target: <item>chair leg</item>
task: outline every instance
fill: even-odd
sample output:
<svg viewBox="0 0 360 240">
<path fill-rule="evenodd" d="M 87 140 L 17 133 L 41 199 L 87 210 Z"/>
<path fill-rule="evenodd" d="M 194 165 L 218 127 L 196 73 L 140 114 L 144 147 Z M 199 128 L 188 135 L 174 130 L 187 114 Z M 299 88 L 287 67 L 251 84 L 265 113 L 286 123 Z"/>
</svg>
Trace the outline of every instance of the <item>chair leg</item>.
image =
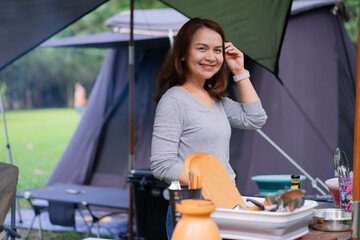
<svg viewBox="0 0 360 240">
<path fill-rule="evenodd" d="M 0 227 L 0 233 L 3 229 L 5 230 L 5 234 L 3 238 L 2 239 L 2 240 L 6 240 L 10 238 L 12 239 L 21 238 L 21 235 L 16 232 L 16 229 L 9 228 L 5 227 L 4 229 L 4 227 Z"/>
<path fill-rule="evenodd" d="M 85 219 L 85 218 L 80 208 L 78 208 L 79 213 L 82 218 L 84 223 L 88 230 L 88 232 L 87 232 L 85 237 L 86 237 L 90 236 L 91 232 L 91 229 L 92 225 L 89 226 L 89 225 Z"/>
<path fill-rule="evenodd" d="M 9 236 L 9 235 L 6 231 L 5 234 L 3 238 L 1 239 L 4 240 L 8 240 Z"/>
<path fill-rule="evenodd" d="M 95 223 L 91 222 L 89 228 L 88 236 L 86 237 L 89 237 L 92 233 L 92 228 L 94 224 Z"/>
<path fill-rule="evenodd" d="M 41 219 L 41 215 L 38 215 L 39 226 L 38 230 L 39 236 L 39 240 L 42 240 L 42 230 Z"/>
<path fill-rule="evenodd" d="M 36 217 L 38 216 L 36 215 L 34 215 L 33 220 L 32 218 L 31 223 L 28 229 L 26 236 L 24 238 L 25 240 L 29 239 L 30 233 Z"/>
<path fill-rule="evenodd" d="M 23 223 L 21 212 L 19 201 L 18 197 L 17 199 L 16 197 L 16 207 L 18 212 L 19 222 L 19 223 Z"/>
<path fill-rule="evenodd" d="M 100 229 L 99 222 L 96 222 L 97 230 L 97 238 L 100 238 Z"/>
</svg>

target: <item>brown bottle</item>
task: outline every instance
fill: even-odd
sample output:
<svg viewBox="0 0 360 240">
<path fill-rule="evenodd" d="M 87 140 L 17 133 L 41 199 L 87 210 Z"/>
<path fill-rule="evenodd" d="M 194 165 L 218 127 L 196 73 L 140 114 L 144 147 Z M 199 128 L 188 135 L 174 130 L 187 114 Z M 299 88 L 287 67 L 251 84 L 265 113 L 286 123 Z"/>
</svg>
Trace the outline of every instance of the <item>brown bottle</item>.
<svg viewBox="0 0 360 240">
<path fill-rule="evenodd" d="M 291 185 L 290 189 L 300 189 L 300 175 L 291 175 Z"/>
</svg>

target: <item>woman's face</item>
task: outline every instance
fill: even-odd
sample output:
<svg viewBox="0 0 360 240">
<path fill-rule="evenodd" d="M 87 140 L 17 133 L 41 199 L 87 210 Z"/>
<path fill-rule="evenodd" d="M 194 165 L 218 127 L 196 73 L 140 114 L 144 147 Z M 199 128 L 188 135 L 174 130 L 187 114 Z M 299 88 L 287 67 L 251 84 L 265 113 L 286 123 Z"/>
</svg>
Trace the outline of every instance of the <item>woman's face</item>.
<svg viewBox="0 0 360 240">
<path fill-rule="evenodd" d="M 193 36 L 192 40 L 190 44 L 187 56 L 182 59 L 186 64 L 186 80 L 190 80 L 204 81 L 210 78 L 218 72 L 221 67 L 224 60 L 223 55 L 223 44 L 222 39 L 220 34 L 213 30 L 205 27 L 204 27 L 197 30 Z"/>
</svg>

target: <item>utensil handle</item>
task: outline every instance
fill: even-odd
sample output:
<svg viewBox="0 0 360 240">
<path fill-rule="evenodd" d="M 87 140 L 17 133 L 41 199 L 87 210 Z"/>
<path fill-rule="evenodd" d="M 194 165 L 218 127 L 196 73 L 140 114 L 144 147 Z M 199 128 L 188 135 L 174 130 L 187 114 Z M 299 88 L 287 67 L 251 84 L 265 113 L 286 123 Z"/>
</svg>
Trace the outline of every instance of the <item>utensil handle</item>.
<svg viewBox="0 0 360 240">
<path fill-rule="evenodd" d="M 247 198 L 247 201 L 252 202 L 254 205 L 255 203 L 255 206 L 247 208 L 247 210 L 251 210 L 258 211 L 258 210 L 263 211 L 265 210 L 265 208 L 263 204 L 253 199 Z"/>
</svg>

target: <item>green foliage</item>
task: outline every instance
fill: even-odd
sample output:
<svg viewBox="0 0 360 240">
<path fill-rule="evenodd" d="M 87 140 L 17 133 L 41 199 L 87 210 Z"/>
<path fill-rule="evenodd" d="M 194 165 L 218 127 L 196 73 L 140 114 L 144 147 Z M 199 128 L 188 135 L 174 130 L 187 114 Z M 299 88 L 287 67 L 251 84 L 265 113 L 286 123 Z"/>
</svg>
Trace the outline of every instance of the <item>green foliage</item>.
<svg viewBox="0 0 360 240">
<path fill-rule="evenodd" d="M 28 110 L 6 111 L 6 120 L 11 153 L 13 162 L 19 169 L 19 176 L 18 189 L 21 190 L 44 186 L 61 156 L 67 145 L 80 119 L 80 115 L 73 109 L 43 109 L 39 110 Z M 0 134 L 1 141 L 0 150 L 0 162 L 9 162 L 5 142 L 5 138 L 4 134 Z M 0 132 L 3 133 L 3 125 L 1 120 L 0 128 Z"/>
<path fill-rule="evenodd" d="M 346 22 L 345 23 L 345 27 L 349 35 L 351 40 L 356 47 L 357 47 L 358 35 L 358 29 L 359 9 L 359 1 L 357 0 L 343 0 L 347 7 L 349 12 L 350 18 L 350 20 Z"/>
<path fill-rule="evenodd" d="M 94 49 L 90 49 L 86 51 L 79 49 L 73 49 L 37 48 L 2 71 L 0 73 L 0 79 L 2 86 L 6 87 L 5 93 L 7 102 L 10 106 L 17 99 L 20 108 L 26 108 L 61 107 L 65 107 L 69 106 L 68 101 L 68 93 L 72 97 L 75 82 L 80 82 L 89 89 L 95 80 L 100 68 L 106 52 L 105 50 Z"/>
</svg>

